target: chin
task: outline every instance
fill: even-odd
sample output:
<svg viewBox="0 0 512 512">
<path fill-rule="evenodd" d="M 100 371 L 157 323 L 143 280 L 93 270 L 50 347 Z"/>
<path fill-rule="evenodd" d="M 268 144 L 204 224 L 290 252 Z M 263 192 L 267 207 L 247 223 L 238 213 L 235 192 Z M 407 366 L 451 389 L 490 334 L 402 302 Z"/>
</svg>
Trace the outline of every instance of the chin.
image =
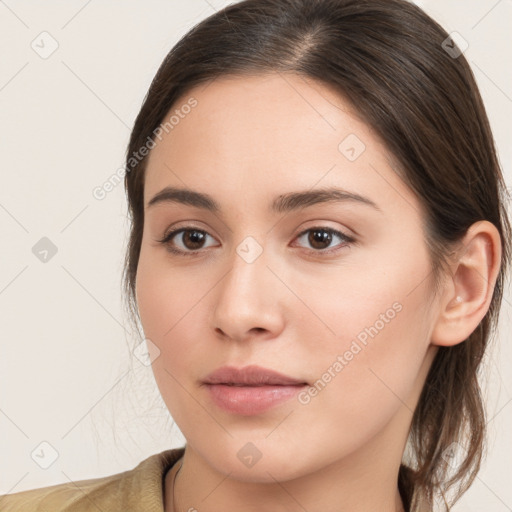
<svg viewBox="0 0 512 512">
<path fill-rule="evenodd" d="M 312 472 L 320 470 L 326 463 L 325 457 L 314 448 L 309 452 L 304 449 L 304 443 L 300 442 L 301 448 L 285 444 L 280 440 L 273 442 L 269 439 L 259 439 L 252 442 L 245 439 L 230 439 L 225 443 L 218 443 L 214 449 L 211 444 L 195 445 L 194 451 L 214 470 L 235 480 L 254 483 L 270 483 L 290 481 L 304 476 Z M 332 456 L 332 450 L 329 450 L 329 455 Z"/>
</svg>

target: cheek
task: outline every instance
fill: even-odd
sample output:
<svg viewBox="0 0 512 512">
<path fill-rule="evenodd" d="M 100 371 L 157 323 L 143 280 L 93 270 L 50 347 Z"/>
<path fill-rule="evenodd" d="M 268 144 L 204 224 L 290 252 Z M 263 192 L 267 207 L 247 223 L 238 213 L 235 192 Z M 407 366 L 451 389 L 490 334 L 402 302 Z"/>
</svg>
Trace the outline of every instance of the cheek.
<svg viewBox="0 0 512 512">
<path fill-rule="evenodd" d="M 182 408 L 191 405 L 182 386 L 187 386 L 187 381 L 199 375 L 201 362 L 204 357 L 201 340 L 205 338 L 205 333 L 198 330 L 205 323 L 198 318 L 206 291 L 204 279 L 200 280 L 189 273 L 180 272 L 179 269 L 171 270 L 165 255 L 153 255 L 150 248 L 146 250 L 142 246 L 137 273 L 136 290 L 139 313 L 145 336 L 158 347 L 160 353 L 152 364 L 152 369 L 162 397 L 173 414 L 178 414 Z M 185 399 L 183 405 L 176 407 L 176 400 L 181 401 Z"/>
<path fill-rule="evenodd" d="M 158 345 L 161 350 L 165 351 L 169 339 L 175 337 L 175 333 L 186 324 L 190 324 L 190 314 L 199 303 L 204 293 L 204 286 L 197 277 L 190 273 L 180 272 L 179 268 L 173 270 L 164 251 L 156 251 L 151 248 L 146 248 L 143 243 L 139 260 L 136 283 L 137 303 L 145 335 Z"/>
<path fill-rule="evenodd" d="M 296 291 L 308 299 L 309 311 L 299 321 L 298 331 L 306 345 L 302 357 L 311 362 L 309 374 L 316 384 L 303 396 L 303 403 L 317 411 L 329 411 L 329 416 L 336 421 L 325 427 L 334 434 L 341 428 L 352 431 L 355 437 L 369 435 L 383 426 L 400 407 L 407 407 L 412 412 L 418 387 L 418 379 L 428 349 L 432 325 L 430 310 L 426 305 L 430 299 L 429 281 L 430 265 L 427 253 L 419 251 L 416 244 L 414 253 L 407 250 L 398 255 L 393 251 L 379 253 L 379 260 L 372 265 L 366 261 L 358 268 L 342 269 L 337 273 L 330 273 L 330 279 L 317 277 L 315 281 L 316 291 L 312 293 L 310 279 L 295 279 Z"/>
</svg>

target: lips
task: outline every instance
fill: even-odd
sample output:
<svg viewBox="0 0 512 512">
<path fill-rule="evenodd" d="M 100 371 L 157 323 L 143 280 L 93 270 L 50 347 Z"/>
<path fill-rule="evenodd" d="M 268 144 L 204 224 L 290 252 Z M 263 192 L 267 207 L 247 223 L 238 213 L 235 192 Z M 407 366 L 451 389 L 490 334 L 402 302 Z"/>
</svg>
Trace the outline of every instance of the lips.
<svg viewBox="0 0 512 512">
<path fill-rule="evenodd" d="M 221 384 L 239 386 L 284 386 L 303 385 L 307 384 L 305 381 L 292 378 L 278 372 L 255 365 L 251 365 L 240 369 L 234 367 L 226 366 L 219 368 L 207 376 L 204 382 L 206 384 Z"/>
<path fill-rule="evenodd" d="M 227 366 L 219 368 L 207 376 L 203 383 L 207 390 L 209 397 L 215 405 L 224 411 L 233 414 L 248 416 L 262 413 L 269 409 L 289 400 L 308 384 L 305 381 L 293 378 L 269 369 L 253 365 L 239 369 Z"/>
</svg>

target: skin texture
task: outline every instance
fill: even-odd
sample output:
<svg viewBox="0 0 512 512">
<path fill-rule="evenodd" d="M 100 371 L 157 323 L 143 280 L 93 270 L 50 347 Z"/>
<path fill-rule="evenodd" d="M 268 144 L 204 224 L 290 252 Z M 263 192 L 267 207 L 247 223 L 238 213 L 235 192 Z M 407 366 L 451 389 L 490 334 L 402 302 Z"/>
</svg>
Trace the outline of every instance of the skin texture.
<svg viewBox="0 0 512 512">
<path fill-rule="evenodd" d="M 151 365 L 164 402 L 188 442 L 176 483 L 176 510 L 338 511 L 401 511 L 397 477 L 412 415 L 438 345 L 451 345 L 464 341 L 486 313 L 499 266 L 499 233 L 486 220 L 473 225 L 451 261 L 452 275 L 447 275 L 438 294 L 433 294 L 431 264 L 422 229 L 424 214 L 419 200 L 397 175 L 390 164 L 392 157 L 375 134 L 339 94 L 322 84 L 294 75 L 273 74 L 249 77 L 223 77 L 186 93 L 172 108 L 178 108 L 192 96 L 199 102 L 150 152 L 145 183 L 144 204 L 167 185 L 210 194 L 221 207 L 220 214 L 177 203 L 160 203 L 147 209 L 137 277 L 137 299 L 145 335 L 161 352 Z M 251 364 L 270 368 L 313 385 L 330 369 L 331 380 L 305 404 L 294 398 L 263 413 L 246 417 L 218 409 L 201 381 L 221 365 L 241 367 Z M 278 195 L 335 186 L 369 198 L 379 209 L 354 201 L 329 202 L 286 213 L 270 212 L 269 205 Z M 193 246 L 181 231 L 167 244 L 197 256 L 172 255 L 160 241 L 171 229 L 185 228 L 206 231 L 204 241 Z M 336 235 L 321 244 L 299 233 L 312 228 L 336 229 L 355 239 L 349 244 Z M 249 264 L 236 250 L 245 246 L 247 236 L 253 237 L 263 252 Z M 378 331 L 348 360 L 344 355 L 371 325 Z M 172 492 L 176 467 L 166 475 L 165 510 L 173 511 Z M 262 457 L 250 468 L 236 454 L 245 447 Z M 353 160 L 354 135 L 366 146 L 363 152 Z M 345 361 L 341 370 L 333 369 L 339 355 Z"/>
</svg>

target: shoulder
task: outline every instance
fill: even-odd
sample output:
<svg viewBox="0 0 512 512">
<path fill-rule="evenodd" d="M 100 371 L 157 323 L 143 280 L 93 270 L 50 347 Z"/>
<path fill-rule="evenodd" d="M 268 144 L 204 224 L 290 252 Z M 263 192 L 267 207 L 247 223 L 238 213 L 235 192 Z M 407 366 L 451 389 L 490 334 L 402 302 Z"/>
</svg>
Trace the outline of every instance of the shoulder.
<svg viewBox="0 0 512 512">
<path fill-rule="evenodd" d="M 0 496 L 0 511 L 5 512 L 81 512 L 96 510 L 127 512 L 131 510 L 146 510 L 154 512 L 163 512 L 163 479 L 166 473 L 183 454 L 185 448 L 179 448 L 155 454 L 145 459 L 132 469 L 105 477 L 64 483 Z"/>
</svg>

